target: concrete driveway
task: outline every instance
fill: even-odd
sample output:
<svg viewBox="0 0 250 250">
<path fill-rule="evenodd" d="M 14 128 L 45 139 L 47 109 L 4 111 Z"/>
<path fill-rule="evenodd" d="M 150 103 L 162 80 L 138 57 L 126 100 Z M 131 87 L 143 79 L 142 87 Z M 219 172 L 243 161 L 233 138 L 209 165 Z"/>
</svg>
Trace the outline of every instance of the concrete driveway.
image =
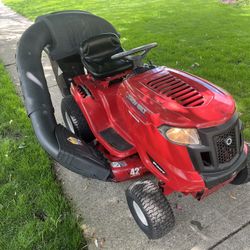
<svg viewBox="0 0 250 250">
<path fill-rule="evenodd" d="M 56 165 L 58 176 L 62 183 L 63 189 L 66 195 L 70 200 L 77 214 L 83 218 L 83 222 L 82 226 L 85 230 L 85 233 L 90 239 L 89 249 L 103 248 L 106 249 L 151 249 L 159 250 L 166 249 L 174 249 L 183 250 L 191 249 L 195 250 L 208 249 L 250 249 L 250 184 L 239 186 L 235 186 L 229 185 L 200 203 L 190 197 L 184 197 L 178 194 L 171 195 L 169 199 L 173 207 L 176 218 L 176 226 L 174 230 L 162 239 L 152 241 L 148 240 L 135 223 L 127 207 L 125 199 L 124 191 L 130 182 L 118 184 L 112 183 L 105 183 L 98 181 L 86 179 L 67 170 L 60 166 Z M 20 88 L 15 66 L 15 56 L 16 44 L 23 31 L 32 23 L 9 9 L 0 2 L 0 57 L 3 61 L 19 91 Z M 61 97 L 52 73 L 50 66 L 46 57 L 44 56 L 44 61 L 45 71 L 48 82 L 58 121 L 62 122 L 60 111 L 60 105 Z"/>
</svg>

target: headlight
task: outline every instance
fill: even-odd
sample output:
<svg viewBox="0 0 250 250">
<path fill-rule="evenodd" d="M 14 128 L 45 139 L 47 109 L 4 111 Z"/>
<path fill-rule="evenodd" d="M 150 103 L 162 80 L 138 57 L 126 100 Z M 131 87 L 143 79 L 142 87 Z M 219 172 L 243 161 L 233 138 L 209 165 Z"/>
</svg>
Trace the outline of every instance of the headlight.
<svg viewBox="0 0 250 250">
<path fill-rule="evenodd" d="M 175 143 L 182 144 L 200 144 L 200 139 L 196 129 L 188 128 L 187 129 L 181 128 L 176 128 L 165 126 L 161 126 L 159 129 L 160 131 L 166 138 Z"/>
</svg>

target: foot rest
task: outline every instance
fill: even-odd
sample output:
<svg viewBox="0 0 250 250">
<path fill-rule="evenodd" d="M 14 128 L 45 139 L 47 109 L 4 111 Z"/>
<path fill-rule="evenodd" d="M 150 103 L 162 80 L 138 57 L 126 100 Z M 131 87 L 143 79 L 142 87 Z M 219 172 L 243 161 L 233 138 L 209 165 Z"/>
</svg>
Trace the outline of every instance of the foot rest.
<svg viewBox="0 0 250 250">
<path fill-rule="evenodd" d="M 100 132 L 100 134 L 105 140 L 109 144 L 116 149 L 120 151 L 126 151 L 133 148 L 134 147 L 130 144 L 119 135 L 114 129 L 110 127 Z"/>
</svg>

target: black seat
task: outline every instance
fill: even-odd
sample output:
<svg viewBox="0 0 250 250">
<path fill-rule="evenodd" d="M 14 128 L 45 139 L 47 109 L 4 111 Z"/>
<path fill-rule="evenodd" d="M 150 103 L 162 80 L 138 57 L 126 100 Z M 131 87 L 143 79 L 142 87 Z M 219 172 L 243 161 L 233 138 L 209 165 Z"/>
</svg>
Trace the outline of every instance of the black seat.
<svg viewBox="0 0 250 250">
<path fill-rule="evenodd" d="M 113 33 L 105 33 L 100 35 L 99 35 L 86 40 L 81 44 L 80 50 L 81 58 L 85 68 L 91 73 L 94 77 L 101 78 L 113 75 L 129 69 L 133 67 L 132 63 L 122 59 L 114 60 L 111 59 L 111 56 L 117 53 L 124 51 L 121 46 L 119 37 Z"/>
</svg>

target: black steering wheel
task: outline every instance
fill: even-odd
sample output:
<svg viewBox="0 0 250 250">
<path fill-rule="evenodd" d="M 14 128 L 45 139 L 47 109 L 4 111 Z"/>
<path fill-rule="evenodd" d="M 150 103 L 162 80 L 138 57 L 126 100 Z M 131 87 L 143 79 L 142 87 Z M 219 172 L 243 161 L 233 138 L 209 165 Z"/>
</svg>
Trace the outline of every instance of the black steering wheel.
<svg viewBox="0 0 250 250">
<path fill-rule="evenodd" d="M 134 68 L 136 68 L 142 66 L 142 60 L 151 49 L 157 47 L 157 43 L 150 43 L 130 50 L 117 53 L 112 56 L 111 57 L 112 60 L 125 59 L 130 61 L 133 62 Z M 140 54 L 136 54 L 140 52 L 143 52 Z"/>
</svg>

